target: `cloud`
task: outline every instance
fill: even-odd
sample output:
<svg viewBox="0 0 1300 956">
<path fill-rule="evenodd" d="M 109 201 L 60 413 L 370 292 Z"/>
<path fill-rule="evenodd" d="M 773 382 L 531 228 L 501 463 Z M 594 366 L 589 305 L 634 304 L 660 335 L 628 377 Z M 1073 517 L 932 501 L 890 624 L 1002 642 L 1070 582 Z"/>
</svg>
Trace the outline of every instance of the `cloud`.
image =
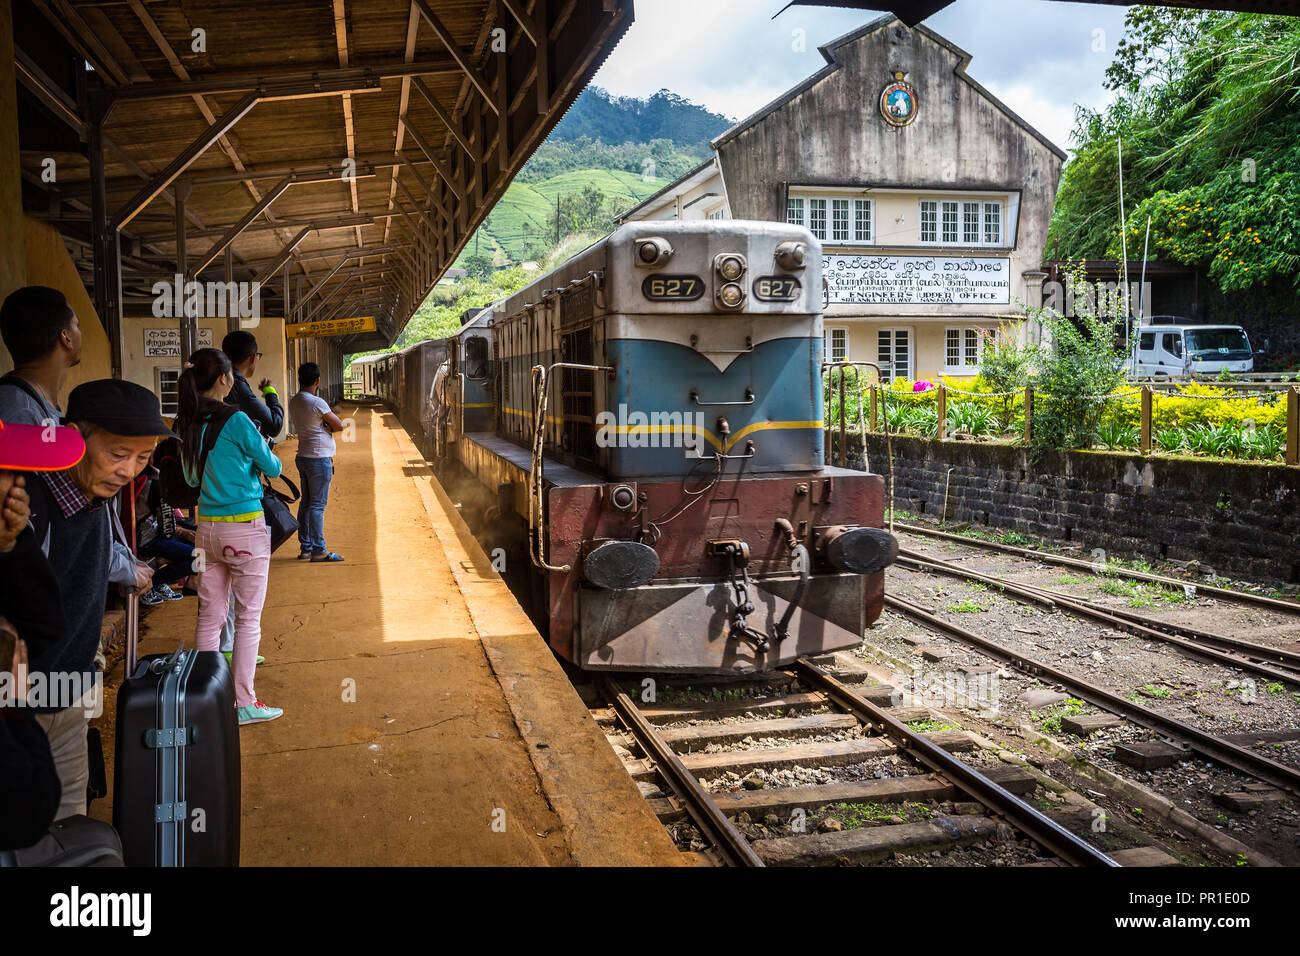
<svg viewBox="0 0 1300 956">
<path fill-rule="evenodd" d="M 635 22 L 592 82 L 617 95 L 645 97 L 663 87 L 736 120 L 751 114 L 825 65 L 817 48 L 876 18 L 878 12 L 799 7 L 771 18 L 785 0 L 637 0 Z M 1045 0 L 958 0 L 926 21 L 926 25 L 972 55 L 969 74 L 1057 144 L 1067 148 L 1077 102 L 1095 110 L 1110 101 L 1101 81 L 1123 31 L 1124 8 L 1093 4 L 1049 2 Z"/>
</svg>

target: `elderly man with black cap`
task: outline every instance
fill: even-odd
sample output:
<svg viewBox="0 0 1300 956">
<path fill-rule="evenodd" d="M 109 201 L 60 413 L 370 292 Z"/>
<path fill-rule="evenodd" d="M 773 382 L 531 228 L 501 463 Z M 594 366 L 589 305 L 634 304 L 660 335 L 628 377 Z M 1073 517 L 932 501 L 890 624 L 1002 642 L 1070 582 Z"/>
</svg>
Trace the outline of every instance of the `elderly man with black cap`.
<svg viewBox="0 0 1300 956">
<path fill-rule="evenodd" d="M 31 671 L 71 686 L 94 687 L 95 663 L 109 582 L 111 558 L 111 518 L 105 504 L 146 467 L 160 439 L 174 435 L 161 418 L 159 401 L 151 391 L 131 382 L 107 379 L 81 384 L 69 394 L 65 419 L 85 440 L 85 455 L 69 470 L 26 476 L 26 487 L 31 499 L 31 523 L 39 548 L 47 555 L 58 584 L 66 629 L 62 640 L 31 659 Z M 56 819 L 85 812 L 88 765 L 86 737 L 88 714 L 80 702 L 59 701 L 37 717 L 47 734 L 64 795 Z"/>
</svg>

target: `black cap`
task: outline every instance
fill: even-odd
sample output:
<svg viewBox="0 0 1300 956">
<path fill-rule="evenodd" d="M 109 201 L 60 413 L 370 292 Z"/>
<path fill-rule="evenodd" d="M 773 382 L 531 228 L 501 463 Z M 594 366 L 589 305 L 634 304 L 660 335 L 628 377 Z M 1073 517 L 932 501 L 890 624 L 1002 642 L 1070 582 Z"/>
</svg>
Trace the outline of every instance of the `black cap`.
<svg viewBox="0 0 1300 956">
<path fill-rule="evenodd" d="M 133 382 L 114 379 L 102 379 L 78 385 L 69 395 L 65 419 L 72 423 L 85 422 L 94 424 L 113 434 L 132 437 L 148 436 L 176 437 L 162 419 L 159 400 L 151 391 Z"/>
</svg>

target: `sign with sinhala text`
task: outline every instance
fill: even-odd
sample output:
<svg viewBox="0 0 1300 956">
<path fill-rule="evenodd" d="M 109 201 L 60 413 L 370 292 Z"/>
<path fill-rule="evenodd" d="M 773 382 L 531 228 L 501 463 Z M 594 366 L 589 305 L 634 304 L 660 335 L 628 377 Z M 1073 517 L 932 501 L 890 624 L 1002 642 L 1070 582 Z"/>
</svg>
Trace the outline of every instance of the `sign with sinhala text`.
<svg viewBox="0 0 1300 956">
<path fill-rule="evenodd" d="M 286 324 L 286 335 L 289 340 L 316 337 L 323 337 L 375 331 L 377 327 L 374 315 L 357 317 L 334 319 L 313 322 Z"/>
<path fill-rule="evenodd" d="M 181 351 L 180 333 L 178 328 L 145 328 L 143 334 L 144 357 L 180 357 Z M 210 348 L 214 346 L 213 330 L 209 328 L 198 328 L 198 347 Z"/>
<path fill-rule="evenodd" d="M 823 258 L 830 303 L 891 304 L 948 304 L 993 305 L 1010 303 L 1010 263 L 1009 258 L 913 256 L 827 255 Z"/>
</svg>

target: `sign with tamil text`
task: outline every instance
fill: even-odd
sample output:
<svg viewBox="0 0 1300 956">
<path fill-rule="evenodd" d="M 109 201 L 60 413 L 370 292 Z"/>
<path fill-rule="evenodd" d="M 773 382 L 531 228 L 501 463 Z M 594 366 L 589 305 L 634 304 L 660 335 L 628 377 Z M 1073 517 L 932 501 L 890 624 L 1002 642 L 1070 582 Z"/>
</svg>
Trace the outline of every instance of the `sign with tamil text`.
<svg viewBox="0 0 1300 956">
<path fill-rule="evenodd" d="M 170 357 L 179 358 L 181 354 L 181 344 L 179 328 L 145 328 L 143 334 L 144 356 L 148 358 L 157 357 Z M 211 328 L 197 328 L 198 347 L 214 348 L 214 334 Z"/>
<path fill-rule="evenodd" d="M 828 287 L 830 303 L 883 304 L 912 304 L 1005 305 L 1010 303 L 1010 262 L 1008 258 L 916 256 L 826 255 L 824 259 L 824 274 Z"/>
<path fill-rule="evenodd" d="M 286 335 L 289 340 L 317 337 L 323 337 L 376 331 L 376 321 L 374 316 L 357 317 L 334 319 L 313 322 L 286 324 Z"/>
</svg>

